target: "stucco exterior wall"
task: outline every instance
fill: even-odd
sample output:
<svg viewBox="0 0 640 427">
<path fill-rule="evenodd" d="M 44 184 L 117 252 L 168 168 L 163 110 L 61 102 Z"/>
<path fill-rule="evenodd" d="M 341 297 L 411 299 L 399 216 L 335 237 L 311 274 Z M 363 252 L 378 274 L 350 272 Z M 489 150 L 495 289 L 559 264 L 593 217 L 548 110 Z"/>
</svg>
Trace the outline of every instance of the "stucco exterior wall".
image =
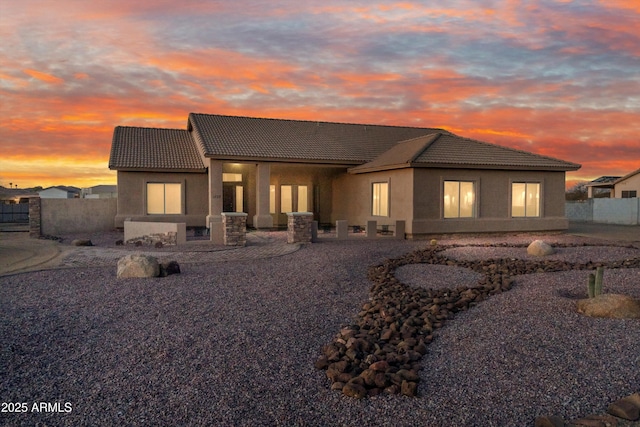
<svg viewBox="0 0 640 427">
<path fill-rule="evenodd" d="M 117 213 L 115 217 L 115 227 L 123 229 L 126 218 L 134 221 L 185 222 L 188 227 L 199 226 L 205 226 L 205 218 L 208 213 L 208 185 L 206 173 L 166 173 L 118 171 L 118 192 L 117 205 Z M 149 216 L 146 212 L 146 186 L 148 182 L 163 183 L 181 183 L 183 190 L 183 214 L 167 215 L 154 214 Z"/>
<path fill-rule="evenodd" d="M 563 230 L 569 226 L 564 214 L 564 191 L 565 177 L 564 172 L 544 172 L 459 169 L 408 168 L 364 174 L 339 176 L 334 182 L 334 210 L 332 220 L 347 220 L 350 225 L 365 225 L 367 220 L 377 220 L 379 225 L 392 225 L 397 220 L 406 220 L 406 234 L 413 238 L 425 237 L 431 234 Z M 443 218 L 443 185 L 444 180 L 471 181 L 476 182 L 476 218 Z M 540 217 L 511 218 L 511 182 L 540 182 L 542 200 Z M 390 216 L 385 218 L 371 216 L 372 183 L 389 181 L 390 201 Z"/>
<path fill-rule="evenodd" d="M 159 173 L 118 171 L 118 210 L 115 220 L 115 227 L 123 228 L 125 219 L 136 221 L 185 222 L 188 227 L 197 226 L 206 226 L 206 218 L 209 213 L 208 196 L 209 191 L 207 174 L 187 173 Z M 287 228 L 287 216 L 285 212 L 280 213 L 280 185 L 307 185 L 309 209 L 314 213 L 314 219 L 322 223 L 329 223 L 332 210 L 332 183 L 335 176 L 345 173 L 347 168 L 273 163 L 270 167 L 270 185 L 276 185 L 276 213 L 272 214 L 274 227 Z M 184 194 L 184 215 L 146 215 L 145 196 L 147 182 L 183 182 Z M 223 183 L 223 185 L 241 185 L 243 189 L 243 212 L 247 213 L 247 226 L 253 226 L 253 217 L 256 213 L 256 165 L 252 163 L 230 163 L 225 162 L 222 167 L 223 173 L 236 173 L 242 175 L 242 182 Z"/>
<path fill-rule="evenodd" d="M 78 198 L 68 199 L 51 199 L 43 198 L 41 201 L 41 233 L 45 235 L 58 235 L 70 233 L 86 233 L 102 231 L 114 230 L 114 218 L 116 214 L 116 205 L 117 199 L 82 199 Z"/>
<path fill-rule="evenodd" d="M 407 232 L 415 237 L 437 233 L 540 231 L 553 230 L 563 230 L 568 228 L 568 222 L 564 215 L 565 197 L 564 193 L 565 177 L 564 172 L 515 171 L 460 169 L 441 169 L 421 168 L 415 170 L 415 204 L 414 219 Z M 443 218 L 443 183 L 446 180 L 472 181 L 476 183 L 476 218 Z M 542 201 L 541 206 L 540 217 L 515 218 L 511 217 L 511 186 L 512 182 L 539 182 Z"/>
<path fill-rule="evenodd" d="M 345 167 L 333 167 L 271 163 L 270 168 L 270 184 L 276 187 L 275 214 L 272 214 L 274 227 L 287 227 L 287 212 L 280 212 L 281 185 L 305 185 L 308 189 L 308 210 L 314 213 L 314 219 L 321 224 L 334 224 L 338 220 L 347 220 L 349 225 L 366 226 L 367 221 L 375 220 L 379 226 L 393 226 L 398 219 L 406 221 L 406 233 L 411 237 L 427 236 L 427 234 L 563 230 L 569 226 L 565 215 L 565 172 L 546 172 L 458 169 L 410 168 L 359 174 L 348 174 Z M 124 172 L 118 171 L 118 208 L 115 225 L 122 228 L 126 218 L 136 221 L 184 222 L 189 226 L 205 226 L 208 213 L 208 174 Z M 145 215 L 145 192 L 147 182 L 183 182 L 184 215 Z M 443 184 L 444 180 L 473 181 L 476 187 L 476 218 L 443 219 Z M 541 204 L 539 217 L 511 218 L 511 182 L 540 182 Z M 223 163 L 223 173 L 241 173 L 243 190 L 243 211 L 248 214 L 248 225 L 252 226 L 253 217 L 256 213 L 256 164 Z M 389 186 L 389 216 L 372 216 L 372 185 L 377 182 L 387 182 Z"/>
<path fill-rule="evenodd" d="M 622 198 L 622 191 L 636 191 L 639 198 L 640 196 L 640 172 L 639 174 L 634 175 L 615 185 L 614 190 L 614 198 Z"/>
<path fill-rule="evenodd" d="M 414 170 L 410 168 L 361 174 L 342 174 L 333 181 L 333 204 L 335 208 L 331 217 L 333 223 L 338 220 L 347 220 L 349 225 L 357 225 L 365 227 L 368 221 L 375 220 L 378 226 L 394 226 L 396 220 L 404 220 L 409 228 L 413 219 L 414 185 Z M 373 184 L 380 182 L 389 182 L 389 217 L 372 216 L 372 192 Z M 411 233 L 411 229 L 407 229 L 406 233 Z"/>
<path fill-rule="evenodd" d="M 342 167 L 331 167 L 300 165 L 273 164 L 271 167 L 271 175 L 270 184 L 276 186 L 276 214 L 272 215 L 274 219 L 274 226 L 282 227 L 286 227 L 288 223 L 288 218 L 285 212 L 280 212 L 280 185 L 306 185 L 308 188 L 308 197 L 309 211 L 314 213 L 314 220 L 319 222 L 319 224 L 327 224 L 332 222 L 332 215 L 334 204 L 332 196 L 334 189 L 333 182 L 336 177 L 346 174 L 346 168 Z M 249 216 L 253 215 L 250 211 Z"/>
</svg>

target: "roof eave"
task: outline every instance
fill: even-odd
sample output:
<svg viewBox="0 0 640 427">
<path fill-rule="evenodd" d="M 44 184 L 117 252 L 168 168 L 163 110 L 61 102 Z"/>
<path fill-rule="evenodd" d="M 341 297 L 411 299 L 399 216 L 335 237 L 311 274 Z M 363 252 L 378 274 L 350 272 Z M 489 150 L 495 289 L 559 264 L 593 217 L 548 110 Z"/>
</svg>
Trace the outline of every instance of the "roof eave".
<svg viewBox="0 0 640 427">
<path fill-rule="evenodd" d="M 522 165 L 496 165 L 472 164 L 432 163 L 434 162 L 426 163 L 418 163 L 414 162 L 409 166 L 417 168 L 440 168 L 463 169 L 474 169 L 497 170 L 516 170 L 539 171 L 571 171 L 578 170 L 582 165 L 564 166 L 544 166 Z"/>
<path fill-rule="evenodd" d="M 263 163 L 284 163 L 307 164 L 320 165 L 341 166 L 346 167 L 362 165 L 365 161 L 333 159 L 310 159 L 294 158 L 272 157 L 248 156 L 211 155 L 207 155 L 204 157 L 214 160 L 233 162 L 250 162 L 254 163 L 258 162 Z"/>
<path fill-rule="evenodd" d="M 111 170 L 127 172 L 147 172 L 170 173 L 206 173 L 208 169 L 204 168 L 162 168 L 140 167 L 115 167 L 110 165 L 109 168 Z"/>
<path fill-rule="evenodd" d="M 350 174 L 358 174 L 376 172 L 382 171 L 393 170 L 404 169 L 412 167 L 412 165 L 408 163 L 402 163 L 400 164 L 384 165 L 368 167 L 364 165 L 351 168 L 346 171 Z"/>
</svg>

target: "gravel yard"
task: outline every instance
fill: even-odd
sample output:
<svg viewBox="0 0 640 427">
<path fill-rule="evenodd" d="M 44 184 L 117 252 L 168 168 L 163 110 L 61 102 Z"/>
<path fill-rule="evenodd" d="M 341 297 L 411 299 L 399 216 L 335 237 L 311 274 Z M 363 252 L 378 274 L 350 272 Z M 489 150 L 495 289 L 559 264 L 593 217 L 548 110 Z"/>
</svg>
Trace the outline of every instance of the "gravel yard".
<svg viewBox="0 0 640 427">
<path fill-rule="evenodd" d="M 640 321 L 585 318 L 574 311 L 575 297 L 586 290 L 587 271 L 572 271 L 516 276 L 513 288 L 459 314 L 440 329 L 422 361 L 417 398 L 382 395 L 357 401 L 331 390 L 324 372 L 313 368 L 321 347 L 330 341 L 343 325 L 349 324 L 369 297 L 368 267 L 428 245 L 424 242 L 355 239 L 343 242 L 324 240 L 283 256 L 249 261 L 181 264 L 182 274 L 164 278 L 116 280 L 114 267 L 60 269 L 0 277 L 0 393 L 4 402 L 56 402 L 72 404 L 70 413 L 0 413 L 0 425 L 109 425 L 338 426 L 530 426 L 537 415 L 556 414 L 568 419 L 604 411 L 611 401 L 640 390 Z M 399 268 L 396 276 L 410 286 L 445 287 L 470 286 L 479 274 L 460 268 L 416 263 Z M 640 257 L 640 250 L 632 247 L 590 246 L 563 248 L 552 257 L 582 262 Z M 640 269 L 608 269 L 605 274 L 605 292 L 621 292 L 640 298 Z M 448 249 L 446 256 L 479 259 L 522 256 L 522 248 L 469 247 Z M 557 234 L 544 239 L 549 242 L 581 242 L 585 240 Z M 521 243 L 532 237 L 491 238 L 495 241 Z"/>
</svg>

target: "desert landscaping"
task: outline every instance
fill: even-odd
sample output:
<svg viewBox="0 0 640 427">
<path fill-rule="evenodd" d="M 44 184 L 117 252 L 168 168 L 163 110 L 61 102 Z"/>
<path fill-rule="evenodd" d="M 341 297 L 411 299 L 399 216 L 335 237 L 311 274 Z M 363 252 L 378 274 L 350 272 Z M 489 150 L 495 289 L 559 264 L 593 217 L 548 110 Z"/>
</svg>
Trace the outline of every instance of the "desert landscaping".
<svg viewBox="0 0 640 427">
<path fill-rule="evenodd" d="M 192 237 L 184 247 L 142 248 L 115 245 L 119 233 L 63 237 L 56 267 L 0 276 L 3 401 L 69 403 L 72 410 L 49 413 L 2 413 L 2 422 L 8 425 L 247 425 L 510 426 L 563 421 L 577 423 L 589 416 L 627 426 L 632 422 L 606 414 L 611 403 L 640 392 L 640 319 L 591 317 L 577 311 L 578 300 L 588 299 L 589 274 L 604 265 L 602 294 L 622 294 L 640 300 L 640 246 L 636 243 L 608 241 L 566 234 L 518 234 L 495 236 L 444 236 L 435 241 L 369 240 L 357 237 L 344 241 L 323 237 L 313 244 L 287 245 L 284 232 L 252 232 L 245 248 L 223 249 Z M 150 278 L 117 278 L 117 259 L 133 253 L 143 253 L 180 264 L 180 273 Z M 554 249 L 553 255 L 529 255 L 526 247 L 534 240 L 543 240 Z M 70 246 L 73 239 L 90 238 L 93 246 Z"/>
</svg>

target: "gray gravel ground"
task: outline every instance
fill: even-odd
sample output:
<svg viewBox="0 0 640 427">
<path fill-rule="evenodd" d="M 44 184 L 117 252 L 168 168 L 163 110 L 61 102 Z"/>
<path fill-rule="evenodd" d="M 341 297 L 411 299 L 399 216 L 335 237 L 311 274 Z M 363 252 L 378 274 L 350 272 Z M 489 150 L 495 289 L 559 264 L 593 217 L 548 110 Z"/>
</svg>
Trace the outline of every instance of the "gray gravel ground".
<svg viewBox="0 0 640 427">
<path fill-rule="evenodd" d="M 536 415 L 557 414 L 568 419 L 603 411 L 611 401 L 640 390 L 640 321 L 632 320 L 590 319 L 575 313 L 573 296 L 586 289 L 586 271 L 517 276 L 513 290 L 493 297 L 447 323 L 430 346 L 423 361 L 418 399 L 391 395 L 355 401 L 331 390 L 324 372 L 313 368 L 322 346 L 330 341 L 342 325 L 350 323 L 368 297 L 367 267 L 390 257 L 400 256 L 428 243 L 386 240 L 334 242 L 324 240 L 282 257 L 244 262 L 181 265 L 183 273 L 165 278 L 116 280 L 115 268 L 69 269 L 20 274 L 0 278 L 0 393 L 3 402 L 36 402 L 71 402 L 71 413 L 0 413 L 0 423 L 7 425 L 153 425 L 290 426 L 294 425 L 365 426 L 531 426 Z M 464 285 L 476 275 L 463 269 L 426 265 L 403 266 L 406 283 L 420 287 L 430 278 L 430 286 Z M 608 292 L 624 292 L 640 298 L 640 270 L 606 270 L 604 290 Z M 565 256 L 594 261 L 640 254 L 639 249 L 603 247 L 567 249 Z M 483 248 L 485 258 L 502 248 Z M 574 238 L 555 236 L 551 240 L 568 241 Z"/>
</svg>

